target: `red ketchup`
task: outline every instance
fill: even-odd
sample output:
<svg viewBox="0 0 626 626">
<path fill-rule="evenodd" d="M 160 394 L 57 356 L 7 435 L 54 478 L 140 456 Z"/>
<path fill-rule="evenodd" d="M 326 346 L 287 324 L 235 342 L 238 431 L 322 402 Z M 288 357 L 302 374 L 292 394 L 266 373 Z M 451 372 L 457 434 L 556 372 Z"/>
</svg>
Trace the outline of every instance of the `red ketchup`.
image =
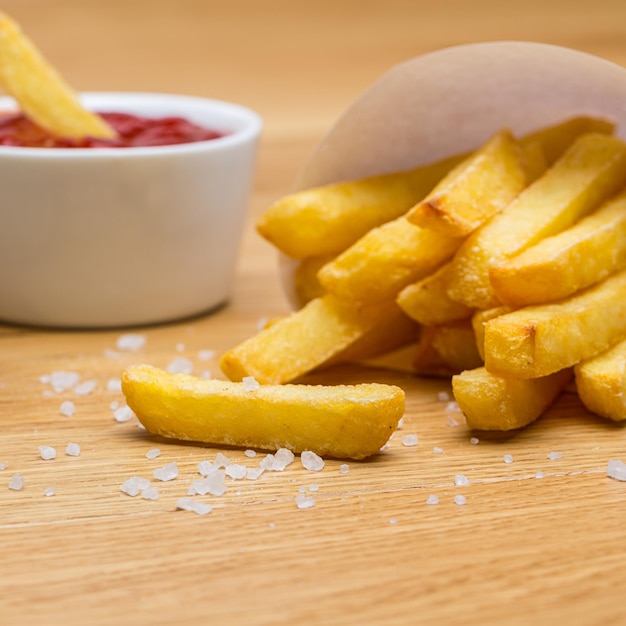
<svg viewBox="0 0 626 626">
<path fill-rule="evenodd" d="M 113 139 L 86 138 L 77 140 L 55 137 L 39 127 L 21 113 L 11 114 L 0 116 L 0 146 L 34 147 L 41 148 L 120 148 L 173 145 L 212 140 L 223 136 L 225 134 L 198 125 L 182 117 L 172 116 L 156 118 L 148 118 L 126 113 L 106 112 L 100 114 L 117 133 L 117 137 Z"/>
</svg>

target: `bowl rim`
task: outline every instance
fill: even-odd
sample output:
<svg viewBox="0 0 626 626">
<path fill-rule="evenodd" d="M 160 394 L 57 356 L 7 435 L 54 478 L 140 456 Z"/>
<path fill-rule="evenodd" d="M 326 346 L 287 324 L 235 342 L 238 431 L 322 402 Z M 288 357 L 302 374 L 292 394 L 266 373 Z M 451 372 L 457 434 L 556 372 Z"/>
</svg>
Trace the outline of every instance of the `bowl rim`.
<svg viewBox="0 0 626 626">
<path fill-rule="evenodd" d="M 178 110 L 173 114 L 185 116 L 185 108 L 213 112 L 233 121 L 233 127 L 227 128 L 216 124 L 213 129 L 226 131 L 225 135 L 209 140 L 160 146 L 66 148 L 45 148 L 14 146 L 0 146 L 0 158 L 26 159 L 100 159 L 104 157 L 111 159 L 132 159 L 170 155 L 215 152 L 247 143 L 256 139 L 262 130 L 263 124 L 261 116 L 253 110 L 242 105 L 227 101 L 198 96 L 161 92 L 124 92 L 120 91 L 100 92 L 89 92 L 77 93 L 80 100 L 89 108 L 93 107 L 112 106 L 117 111 L 122 111 L 126 108 L 141 108 L 141 105 L 162 103 L 165 107 L 169 105 Z M 16 100 L 9 96 L 0 96 L 0 111 L 18 111 Z"/>
</svg>

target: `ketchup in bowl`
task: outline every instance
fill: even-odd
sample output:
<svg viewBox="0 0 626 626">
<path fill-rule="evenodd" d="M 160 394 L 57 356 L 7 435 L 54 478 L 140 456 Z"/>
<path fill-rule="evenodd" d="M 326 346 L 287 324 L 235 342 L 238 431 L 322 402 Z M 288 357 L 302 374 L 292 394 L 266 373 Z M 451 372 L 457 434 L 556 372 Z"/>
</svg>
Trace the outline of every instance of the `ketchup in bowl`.
<svg viewBox="0 0 626 626">
<path fill-rule="evenodd" d="M 112 112 L 99 113 L 117 133 L 117 137 L 113 139 L 84 138 L 78 140 L 55 137 L 36 125 L 21 113 L 0 116 L 0 146 L 48 148 L 107 148 L 121 148 L 174 145 L 211 140 L 221 137 L 225 134 L 198 125 L 182 117 L 174 116 L 151 118 L 126 113 Z"/>
</svg>

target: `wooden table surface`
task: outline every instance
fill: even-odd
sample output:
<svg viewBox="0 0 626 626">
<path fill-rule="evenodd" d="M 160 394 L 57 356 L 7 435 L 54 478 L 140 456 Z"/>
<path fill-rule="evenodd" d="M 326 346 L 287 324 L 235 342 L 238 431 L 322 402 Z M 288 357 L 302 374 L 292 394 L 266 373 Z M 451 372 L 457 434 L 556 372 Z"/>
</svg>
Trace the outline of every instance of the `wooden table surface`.
<svg viewBox="0 0 626 626">
<path fill-rule="evenodd" d="M 214 508 L 206 517 L 174 508 L 197 475 L 198 461 L 215 458 L 218 449 L 154 439 L 131 422 L 117 423 L 112 413 L 124 400 L 115 385 L 124 366 L 142 361 L 166 368 L 175 358 L 189 358 L 195 370 L 219 376 L 218 355 L 255 332 L 259 319 L 288 311 L 278 279 L 275 252 L 254 233 L 253 221 L 271 201 L 287 191 L 317 140 L 351 101 L 392 64 L 438 48 L 465 42 L 509 39 L 542 41 L 577 48 L 626 65 L 626 7 L 621 0 L 504 3 L 493 1 L 320 0 L 316 2 L 236 0 L 4 0 L 2 9 L 17 19 L 76 89 L 180 92 L 237 101 L 258 110 L 265 120 L 256 181 L 230 304 L 213 315 L 156 327 L 132 329 L 147 339 L 141 350 L 119 352 L 116 342 L 128 329 L 72 333 L 0 325 L 0 616 L 1 625 L 46 624 L 268 624 L 626 624 L 623 584 L 626 567 L 626 484 L 606 477 L 607 461 L 626 458 L 626 432 L 585 412 L 574 394 L 565 394 L 542 420 L 516 435 L 481 437 L 478 445 L 446 400 L 449 382 L 351 366 L 314 376 L 310 380 L 354 381 L 373 378 L 401 385 L 408 394 L 404 423 L 385 451 L 369 462 L 350 462 L 348 474 L 340 471 L 341 461 L 328 460 L 322 472 L 307 471 L 297 462 L 281 473 L 266 473 L 256 481 L 229 482 L 226 495 L 204 497 Z M 160 499 L 150 501 L 122 494 L 120 485 L 132 475 L 151 477 L 154 469 L 176 460 L 180 477 L 160 485 Z M 53 390 L 45 377 L 56 371 L 74 372 L 97 385 L 89 395 Z M 221 450 L 233 461 L 255 466 L 261 457 L 247 458 L 242 450 Z M 304 510 L 295 506 L 300 492 L 314 498 L 315 506 Z M 41 445 L 56 447 L 57 459 L 44 461 L 38 452 Z M 63 400 L 74 401 L 76 413 L 68 418 L 59 411 Z M 7 488 L 14 474 L 26 477 L 22 491 Z M 70 441 L 82 446 L 78 458 L 64 453 Z M 417 446 L 402 445 L 402 434 L 418 434 Z M 466 475 L 470 485 L 454 486 L 457 475 Z M 145 454 L 157 446 L 162 454 L 151 461 Z M 429 494 L 439 496 L 439 505 L 426 505 Z M 465 506 L 454 503 L 458 494 L 466 496 Z"/>
</svg>

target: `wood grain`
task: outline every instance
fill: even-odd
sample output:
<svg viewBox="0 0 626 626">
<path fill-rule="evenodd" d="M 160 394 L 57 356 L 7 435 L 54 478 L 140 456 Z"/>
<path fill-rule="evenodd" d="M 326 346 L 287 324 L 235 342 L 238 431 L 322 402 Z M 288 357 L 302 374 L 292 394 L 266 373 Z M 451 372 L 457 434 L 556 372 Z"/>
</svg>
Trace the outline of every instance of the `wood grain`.
<svg viewBox="0 0 626 626">
<path fill-rule="evenodd" d="M 266 473 L 256 481 L 230 481 L 225 496 L 201 498 L 214 507 L 206 517 L 175 509 L 197 474 L 197 463 L 222 452 L 234 461 L 253 466 L 263 457 L 249 458 L 241 451 L 165 441 L 148 435 L 133 421 L 118 424 L 113 417 L 114 403 L 123 403 L 119 390 L 107 388 L 127 364 L 146 362 L 165 368 L 175 357 L 189 358 L 196 371 L 219 375 L 218 355 L 256 330 L 259 319 L 288 311 L 278 278 L 275 252 L 254 233 L 254 220 L 273 199 L 286 192 L 318 139 L 354 97 L 391 65 L 421 53 L 461 42 L 523 38 L 575 47 L 626 65 L 626 10 L 622 2 L 528 2 L 505 6 L 492 0 L 427 2 L 340 2 L 292 3 L 286 0 L 213 2 L 198 0 L 5 0 L 2 9 L 17 19 L 76 88 L 183 92 L 235 100 L 259 110 L 266 121 L 253 197 L 231 301 L 215 314 L 137 330 L 148 339 L 139 352 L 119 352 L 115 341 L 130 329 L 78 332 L 0 326 L 0 461 L 7 467 L 0 471 L 0 621 L 3 625 L 194 624 L 209 623 L 260 624 L 620 624 L 626 621 L 622 588 L 626 558 L 626 532 L 623 521 L 626 486 L 605 476 L 609 459 L 626 459 L 626 432 L 585 412 L 574 394 L 565 394 L 542 420 L 518 434 L 483 436 L 474 444 L 460 414 L 448 406 L 449 382 L 374 368 L 343 366 L 309 376 L 311 382 L 352 382 L 375 379 L 401 385 L 407 392 L 408 406 L 402 427 L 379 456 L 340 472 L 341 461 L 329 459 L 321 472 L 304 471 L 298 460 L 284 472 Z M 133 474 L 151 478 L 153 469 L 176 460 L 180 477 L 158 486 L 162 495 L 154 502 L 121 493 L 121 484 Z M 60 370 L 78 372 L 83 380 L 97 381 L 93 393 L 55 392 L 40 378 Z M 302 492 L 316 499 L 314 508 L 298 510 L 295 499 Z M 44 462 L 38 452 L 41 445 L 55 446 L 58 458 Z M 15 473 L 25 476 L 24 490 L 12 491 L 7 486 Z M 75 402 L 76 413 L 68 418 L 59 411 L 63 400 Z M 64 454 L 69 441 L 82 445 L 79 458 Z M 403 446 L 402 434 L 418 434 L 417 446 Z M 144 455 L 156 446 L 162 454 L 152 461 Z M 202 350 L 215 350 L 215 358 L 201 360 Z M 467 486 L 455 486 L 458 474 L 469 478 Z M 428 495 L 438 495 L 439 505 L 426 505 Z M 465 495 L 466 505 L 455 504 L 454 496 Z"/>
</svg>

